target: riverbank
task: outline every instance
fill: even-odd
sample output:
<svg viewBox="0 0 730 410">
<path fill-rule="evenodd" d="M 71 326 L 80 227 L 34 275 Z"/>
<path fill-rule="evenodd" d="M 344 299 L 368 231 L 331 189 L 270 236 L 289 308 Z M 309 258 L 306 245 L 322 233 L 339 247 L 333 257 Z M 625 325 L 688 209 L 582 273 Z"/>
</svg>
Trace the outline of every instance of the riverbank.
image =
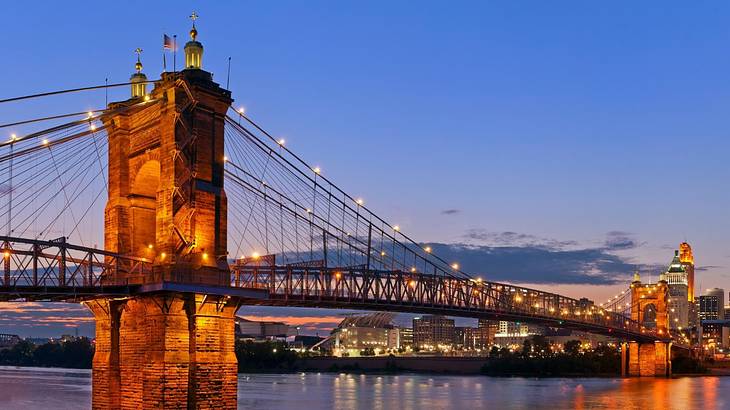
<svg viewBox="0 0 730 410">
<path fill-rule="evenodd" d="M 290 351 L 284 342 L 264 342 L 238 341 L 235 346 L 239 373 L 288 373 L 311 372 L 378 373 L 420 373 L 424 374 L 483 375 L 501 377 L 618 377 L 620 370 L 620 355 L 613 349 L 604 347 L 584 352 L 579 351 L 535 354 L 523 354 L 519 352 L 511 352 L 505 349 L 491 351 L 489 357 L 419 356 L 372 356 L 350 357 L 315 356 Z M 9 349 L 0 352 L 0 365 L 13 366 L 90 369 L 93 356 L 93 346 L 88 339 L 81 338 L 73 341 L 36 346 L 24 341 Z M 709 372 L 702 364 L 688 357 L 678 357 L 673 360 L 673 371 L 676 376 L 696 376 L 701 375 L 730 376 L 730 368 L 720 363 L 713 363 Z"/>
<path fill-rule="evenodd" d="M 304 371 L 331 372 L 355 372 L 359 373 L 376 372 L 383 372 L 387 373 L 404 372 L 450 374 L 458 374 L 462 375 L 473 374 L 480 374 L 481 370 L 488 362 L 488 358 L 455 357 L 400 356 L 379 356 L 375 357 L 316 357 L 301 359 L 297 361 L 296 365 L 299 370 Z"/>
</svg>

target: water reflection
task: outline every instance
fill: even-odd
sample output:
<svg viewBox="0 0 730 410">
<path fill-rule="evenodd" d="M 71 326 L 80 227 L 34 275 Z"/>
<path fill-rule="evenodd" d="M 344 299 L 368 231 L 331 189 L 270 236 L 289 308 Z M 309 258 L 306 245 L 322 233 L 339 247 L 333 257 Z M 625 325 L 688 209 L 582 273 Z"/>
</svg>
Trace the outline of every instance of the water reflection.
<svg viewBox="0 0 730 410">
<path fill-rule="evenodd" d="M 239 375 L 239 409 L 295 409 L 300 410 L 329 409 L 386 409 L 409 410 L 458 408 L 463 409 L 629 409 L 699 409 L 708 410 L 730 408 L 727 393 L 730 389 L 730 378 L 709 377 L 668 379 L 544 379 L 471 377 L 403 374 L 397 375 L 367 375 L 301 373 L 264 375 L 254 374 Z M 12 368 L 0 366 L 0 408 L 9 410 L 24 409 L 86 409 L 90 407 L 90 372 L 81 370 Z"/>
</svg>

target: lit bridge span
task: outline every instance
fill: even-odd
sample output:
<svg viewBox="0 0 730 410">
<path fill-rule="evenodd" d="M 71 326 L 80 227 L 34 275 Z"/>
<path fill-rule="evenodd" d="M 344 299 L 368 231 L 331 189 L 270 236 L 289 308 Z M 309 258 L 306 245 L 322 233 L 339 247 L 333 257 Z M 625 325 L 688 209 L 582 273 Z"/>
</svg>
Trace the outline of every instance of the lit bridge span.
<svg viewBox="0 0 730 410">
<path fill-rule="evenodd" d="M 231 92 L 220 87 L 201 66 L 202 48 L 194 28 L 186 48 L 186 70 L 162 73 L 159 80 L 147 81 L 139 61 L 130 83 L 90 88 L 99 89 L 131 84 L 132 97 L 86 113 L 56 113 L 0 125 L 13 133 L 0 146 L 0 204 L 2 268 L 0 275 L 0 301 L 51 301 L 85 303 L 96 320 L 96 347 L 93 368 L 93 408 L 145 407 L 236 408 L 236 360 L 233 348 L 233 322 L 236 311 L 244 305 L 263 305 L 394 311 L 525 322 L 610 336 L 625 342 L 622 361 L 625 375 L 665 375 L 671 373 L 670 349 L 674 340 L 666 327 L 666 286 L 654 289 L 633 281 L 630 289 L 603 305 L 481 278 L 462 271 L 457 261 L 445 261 L 426 243 L 413 241 L 399 226 L 372 212 L 363 199 L 335 185 L 322 167 L 308 163 L 288 147 L 291 143 L 271 134 L 234 106 Z M 643 311 L 652 301 L 657 308 L 656 327 L 647 326 Z M 354 165 L 364 179 L 373 178 L 362 164 L 373 164 L 379 158 L 366 158 Z M 62 91 L 4 100 L 0 103 L 66 93 Z M 483 266 L 483 278 L 489 279 L 489 266 Z"/>
<path fill-rule="evenodd" d="M 173 281 L 161 285 L 151 262 L 143 258 L 124 256 L 96 249 L 69 244 L 62 240 L 46 241 L 0 236 L 4 252 L 3 274 L 0 280 L 0 300 L 9 301 L 19 300 L 84 302 L 100 297 L 124 297 L 146 292 L 195 290 L 206 293 L 236 297 L 240 304 L 377 310 L 432 314 L 523 322 L 600 334 L 620 339 L 650 341 L 659 338 L 655 331 L 643 328 L 638 322 L 630 319 L 617 307 L 624 299 L 609 307 L 595 306 L 569 297 L 504 283 L 396 270 L 371 270 L 360 268 L 275 266 L 246 266 L 240 260 L 230 264 L 230 286 L 206 285 L 191 285 Z M 114 279 L 120 270 L 140 275 L 146 280 L 135 284 Z"/>
</svg>

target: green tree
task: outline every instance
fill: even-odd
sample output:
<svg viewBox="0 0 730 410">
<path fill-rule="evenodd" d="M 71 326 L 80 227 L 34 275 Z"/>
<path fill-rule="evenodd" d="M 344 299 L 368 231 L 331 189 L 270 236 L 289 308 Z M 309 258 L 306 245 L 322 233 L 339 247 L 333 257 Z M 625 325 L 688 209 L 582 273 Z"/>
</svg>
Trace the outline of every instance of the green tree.
<svg viewBox="0 0 730 410">
<path fill-rule="evenodd" d="M 564 343 L 564 351 L 569 354 L 573 355 L 577 355 L 580 351 L 581 342 L 578 340 L 570 340 Z"/>
<path fill-rule="evenodd" d="M 549 340 L 545 336 L 541 335 L 535 335 L 531 337 L 531 342 L 534 354 L 541 356 L 550 356 L 552 352 L 551 351 Z"/>
<path fill-rule="evenodd" d="M 19 366 L 32 366 L 35 364 L 33 354 L 35 347 L 30 341 L 22 340 L 11 348 L 2 352 L 2 354 L 0 363 L 8 365 Z"/>
</svg>

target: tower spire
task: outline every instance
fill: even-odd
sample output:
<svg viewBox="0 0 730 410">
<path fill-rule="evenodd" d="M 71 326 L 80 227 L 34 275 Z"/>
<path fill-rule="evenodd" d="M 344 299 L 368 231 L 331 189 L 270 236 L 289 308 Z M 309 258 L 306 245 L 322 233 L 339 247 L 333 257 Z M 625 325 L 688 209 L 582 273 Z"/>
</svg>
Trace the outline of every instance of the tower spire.
<svg viewBox="0 0 730 410">
<path fill-rule="evenodd" d="M 189 16 L 192 21 L 192 27 L 189 34 L 190 34 L 191 40 L 184 46 L 186 65 L 186 69 L 202 69 L 202 63 L 203 47 L 201 43 L 197 41 L 198 32 L 195 25 L 195 21 L 199 18 L 198 13 L 194 12 Z"/>
<path fill-rule="evenodd" d="M 189 16 L 192 21 L 192 28 L 190 32 L 191 39 L 195 42 L 197 35 L 197 31 L 195 26 L 195 22 L 199 17 L 195 11 L 194 10 L 190 16 Z"/>
<path fill-rule="evenodd" d="M 141 60 L 141 53 L 144 51 L 139 47 L 134 50 L 137 55 L 137 61 L 135 64 L 135 68 L 136 72 L 130 77 L 131 87 L 131 98 L 140 98 L 146 96 L 146 84 L 147 78 L 145 74 L 141 72 L 143 67 Z"/>
<path fill-rule="evenodd" d="M 135 53 L 137 54 L 137 61 L 135 65 L 136 72 L 139 73 L 140 73 L 143 67 L 140 58 L 143 51 L 142 49 L 138 47 L 138 48 L 135 49 Z"/>
<path fill-rule="evenodd" d="M 641 282 L 639 270 L 637 269 L 636 268 L 633 278 L 633 282 L 639 283 Z"/>
</svg>

